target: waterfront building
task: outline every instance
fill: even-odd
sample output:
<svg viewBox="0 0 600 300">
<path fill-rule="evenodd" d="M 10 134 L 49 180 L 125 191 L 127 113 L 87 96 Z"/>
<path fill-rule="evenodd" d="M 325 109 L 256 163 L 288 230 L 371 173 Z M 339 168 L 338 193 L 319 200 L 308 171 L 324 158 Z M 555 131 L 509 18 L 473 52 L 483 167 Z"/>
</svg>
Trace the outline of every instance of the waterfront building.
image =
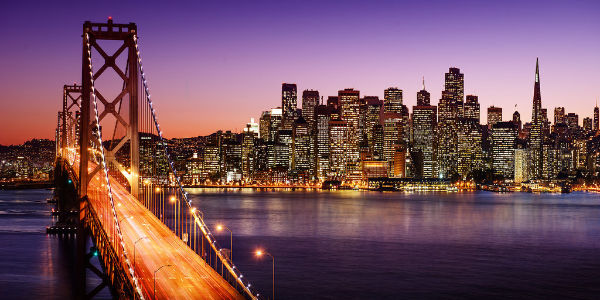
<svg viewBox="0 0 600 300">
<path fill-rule="evenodd" d="M 541 105 L 540 79 L 539 76 L 539 60 L 536 60 L 536 65 L 533 100 L 532 117 L 531 127 L 529 135 L 529 143 L 531 150 L 531 164 L 530 168 L 531 176 L 535 179 L 541 178 L 542 172 L 543 162 L 542 158 L 543 154 L 542 147 L 544 136 L 545 119 L 543 113 Z"/>
<path fill-rule="evenodd" d="M 330 151 L 329 158 L 329 170 L 332 178 L 342 179 L 346 176 L 346 172 L 348 157 L 346 151 L 347 147 L 344 145 L 347 143 L 348 127 L 346 121 L 338 119 L 329 121 L 329 147 Z"/>
<path fill-rule="evenodd" d="M 402 145 L 402 133 L 403 129 L 402 122 L 402 115 L 399 113 L 383 113 L 383 157 L 388 163 L 389 168 L 390 172 L 390 176 L 393 176 L 394 170 L 395 154 L 398 149 L 404 148 L 404 145 Z"/>
<path fill-rule="evenodd" d="M 246 131 L 242 134 L 241 157 L 241 164 L 242 178 L 247 180 L 251 180 L 254 172 L 255 166 L 255 140 L 257 137 L 250 129 L 250 125 L 248 125 Z"/>
<path fill-rule="evenodd" d="M 497 122 L 492 128 L 491 140 L 492 142 L 492 164 L 495 174 L 503 176 L 505 178 L 512 178 L 514 175 L 514 156 L 515 143 L 517 136 L 516 128 L 513 122 Z"/>
<path fill-rule="evenodd" d="M 309 124 L 305 121 L 303 117 L 299 117 L 294 124 L 292 142 L 292 162 L 291 169 L 295 171 L 308 171 L 311 166 L 311 157 L 310 152 L 311 148 L 310 146 L 311 142 Z"/>
<path fill-rule="evenodd" d="M 436 133 L 437 121 L 437 107 L 435 106 L 426 105 L 420 106 L 418 105 L 413 107 L 412 120 L 412 150 L 422 153 L 422 161 L 420 162 L 418 167 L 422 169 L 423 178 L 437 178 L 437 137 Z M 419 92 L 420 94 L 423 90 Z"/>
<path fill-rule="evenodd" d="M 483 169 L 482 135 L 481 128 L 478 118 L 460 118 L 458 124 L 458 131 L 457 135 L 458 139 L 458 152 L 457 171 L 461 178 L 466 179 L 469 174 L 474 170 Z"/>
<path fill-rule="evenodd" d="M 202 177 L 211 179 L 213 182 L 217 181 L 221 178 L 221 174 L 220 151 L 219 146 L 215 144 L 208 144 L 210 145 L 205 145 L 203 155 L 203 172 Z"/>
<path fill-rule="evenodd" d="M 348 178 L 352 180 L 360 180 L 361 174 L 359 163 L 359 150 L 360 132 L 359 128 L 360 110 L 360 95 L 359 91 L 352 89 L 339 90 L 338 95 L 340 106 L 340 112 L 341 118 L 346 124 L 347 131 L 345 147 L 346 159 L 345 164 Z"/>
<path fill-rule="evenodd" d="M 374 147 L 373 154 L 373 158 L 377 160 L 384 160 L 384 132 L 382 124 L 378 124 L 374 126 L 373 131 Z"/>
<path fill-rule="evenodd" d="M 293 130 L 282 129 L 278 131 L 276 150 L 276 154 L 277 160 L 276 165 L 279 167 L 285 167 L 289 170 L 292 166 L 291 153 L 292 155 L 292 146 Z"/>
<path fill-rule="evenodd" d="M 364 134 L 369 152 L 371 156 L 374 156 L 375 148 L 375 137 L 374 132 L 375 126 L 380 125 L 381 112 L 383 103 L 377 96 L 373 96 L 371 97 L 365 97 L 364 102 Z"/>
<path fill-rule="evenodd" d="M 332 107 L 324 105 L 318 105 L 315 112 L 316 124 L 316 150 L 315 157 L 316 163 L 315 176 L 321 180 L 326 180 L 329 168 L 329 160 L 330 152 L 329 148 L 330 144 L 329 137 L 329 123 L 331 119 L 331 113 L 334 109 Z"/>
<path fill-rule="evenodd" d="M 527 167 L 528 167 L 528 160 L 529 152 L 527 148 L 521 146 L 514 149 L 514 183 L 521 183 L 529 180 L 529 175 Z"/>
<path fill-rule="evenodd" d="M 442 91 L 442 97 L 439 102 L 438 111 L 438 126 L 437 130 L 438 150 L 438 178 L 449 178 L 457 171 L 457 150 L 458 138 L 457 134 L 458 128 L 457 120 L 459 112 L 459 106 L 454 102 L 453 97 L 448 91 Z"/>
</svg>

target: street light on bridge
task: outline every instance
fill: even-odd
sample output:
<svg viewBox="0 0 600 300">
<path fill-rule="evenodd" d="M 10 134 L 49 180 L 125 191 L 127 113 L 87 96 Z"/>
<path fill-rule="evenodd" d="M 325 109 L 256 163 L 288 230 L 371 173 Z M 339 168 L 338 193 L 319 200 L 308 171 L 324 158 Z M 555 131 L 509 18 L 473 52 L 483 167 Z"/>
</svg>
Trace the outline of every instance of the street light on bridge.
<svg viewBox="0 0 600 300">
<path fill-rule="evenodd" d="M 134 242 L 134 262 L 133 267 L 134 271 L 133 272 L 135 277 L 136 269 L 136 247 L 137 243 L 144 239 L 150 239 L 146 236 L 142 236 L 144 237 L 141 237 Z"/>
<path fill-rule="evenodd" d="M 163 265 L 154 271 L 153 284 L 153 294 L 154 300 L 156 300 L 156 273 L 162 269 L 162 268 L 167 267 L 172 267 L 172 265 L 168 264 L 164 265 Z"/>
<path fill-rule="evenodd" d="M 272 299 L 274 300 L 274 293 L 275 289 L 274 286 L 275 276 L 274 278 L 275 270 L 275 260 L 273 255 L 268 252 L 259 249 L 255 252 L 256 256 L 260 258 L 261 257 L 264 255 L 270 256 L 272 259 L 272 294 Z"/>
<path fill-rule="evenodd" d="M 230 233 L 230 257 L 229 257 L 232 262 L 233 243 L 232 245 L 232 231 L 228 227 L 224 225 L 218 224 L 216 227 L 217 231 L 221 232 L 224 229 L 228 230 Z"/>
</svg>

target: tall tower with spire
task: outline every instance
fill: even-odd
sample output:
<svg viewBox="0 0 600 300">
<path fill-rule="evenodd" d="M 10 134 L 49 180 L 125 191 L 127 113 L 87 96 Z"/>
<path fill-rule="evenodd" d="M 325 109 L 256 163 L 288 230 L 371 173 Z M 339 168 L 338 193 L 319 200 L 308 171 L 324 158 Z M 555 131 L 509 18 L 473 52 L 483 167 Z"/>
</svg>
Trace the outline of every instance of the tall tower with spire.
<svg viewBox="0 0 600 300">
<path fill-rule="evenodd" d="M 597 134 L 600 128 L 599 124 L 600 118 L 600 114 L 598 104 L 596 100 L 596 105 L 594 109 L 593 129 L 593 130 L 595 134 Z"/>
<path fill-rule="evenodd" d="M 543 153 L 542 154 L 543 133 L 544 121 L 542 112 L 540 87 L 539 66 L 539 59 L 536 59 L 536 65 L 534 89 L 533 102 L 532 118 L 530 138 L 531 160 L 531 174 L 533 178 L 541 178 L 543 161 L 542 157 Z"/>
</svg>

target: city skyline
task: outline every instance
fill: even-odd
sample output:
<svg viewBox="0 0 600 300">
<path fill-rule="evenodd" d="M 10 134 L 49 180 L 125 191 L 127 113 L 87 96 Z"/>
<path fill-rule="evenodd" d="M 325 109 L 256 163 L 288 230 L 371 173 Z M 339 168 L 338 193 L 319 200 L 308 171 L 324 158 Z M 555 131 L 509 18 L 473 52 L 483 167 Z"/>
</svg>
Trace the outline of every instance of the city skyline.
<svg viewBox="0 0 600 300">
<path fill-rule="evenodd" d="M 501 106 L 509 115 L 516 104 L 522 120 L 531 120 L 531 62 L 538 56 L 543 69 L 542 96 L 550 118 L 554 107 L 563 106 L 582 117 L 590 117 L 599 95 L 595 88 L 600 79 L 596 71 L 600 66 L 596 53 L 600 43 L 592 37 L 599 21 L 592 16 L 600 4 L 583 1 L 576 6 L 555 2 L 549 3 L 532 1 L 521 5 L 485 4 L 466 1 L 455 6 L 381 2 L 365 4 L 350 2 L 343 7 L 332 3 L 309 3 L 302 5 L 266 2 L 249 7 L 242 3 L 230 10 L 217 4 L 182 4 L 189 12 L 176 11 L 151 2 L 149 6 L 135 13 L 115 14 L 111 12 L 111 3 L 97 4 L 93 7 L 73 5 L 72 10 L 92 20 L 105 20 L 108 15 L 117 20 L 141 20 L 140 45 L 146 54 L 145 66 L 153 83 L 151 87 L 168 138 L 207 135 L 219 129 L 240 131 L 251 117 L 257 119 L 263 110 L 279 105 L 280 90 L 276 87 L 282 82 L 296 82 L 299 91 L 312 89 L 327 97 L 344 88 L 353 88 L 366 95 L 383 97 L 383 89 L 396 86 L 404 91 L 404 104 L 414 106 L 423 76 L 433 105 L 438 104 L 443 86 L 443 72 L 455 65 L 465 74 L 465 94 L 476 94 L 482 107 Z M 4 61 L 0 73 L 3 89 L 3 109 L 0 113 L 0 125 L 20 128 L 0 135 L 0 144 L 19 144 L 32 138 L 52 138 L 55 118 L 40 112 L 59 109 L 55 100 L 61 97 L 60 85 L 81 81 L 78 65 L 67 57 L 80 55 L 81 49 L 78 42 L 81 20 L 68 17 L 69 12 L 41 3 L 38 11 L 30 12 L 20 2 L 3 9 L 3 21 L 12 24 L 4 29 L 12 47 L 3 48 L 0 54 L 14 59 Z M 452 14 L 457 33 L 453 36 L 446 32 L 442 22 L 448 13 Z M 142 21 L 161 8 L 161 21 Z M 50 22 L 57 24 L 51 31 L 41 25 Z M 256 13 L 249 16 L 243 9 L 250 9 Z M 289 10 L 293 12 L 282 16 L 281 12 Z"/>
</svg>

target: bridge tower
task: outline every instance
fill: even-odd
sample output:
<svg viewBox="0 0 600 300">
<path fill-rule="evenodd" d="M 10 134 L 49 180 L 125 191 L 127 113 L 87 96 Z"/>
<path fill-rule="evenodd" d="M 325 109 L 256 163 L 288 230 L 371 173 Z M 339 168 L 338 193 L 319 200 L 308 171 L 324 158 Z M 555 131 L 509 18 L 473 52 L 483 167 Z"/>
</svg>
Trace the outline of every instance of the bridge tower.
<svg viewBox="0 0 600 300">
<path fill-rule="evenodd" d="M 90 117 L 95 113 L 92 106 L 92 80 L 96 81 L 109 69 L 114 70 L 122 83 L 122 87 L 114 99 L 106 99 L 96 87 L 95 94 L 102 106 L 97 109 L 100 123 L 108 115 L 114 116 L 116 120 L 115 126 L 123 126 L 126 130 L 126 134 L 112 149 L 105 149 L 105 157 L 107 165 L 117 168 L 124 176 L 129 184 L 131 194 L 138 196 L 139 174 L 139 142 L 138 119 L 138 62 L 134 37 L 138 31 L 135 23 L 123 24 L 114 24 L 111 18 L 105 23 L 93 23 L 86 21 L 83 26 L 82 92 L 80 139 L 80 168 L 79 197 L 87 196 L 87 189 L 89 181 L 101 167 L 99 163 L 93 170 L 88 171 L 90 155 L 90 140 L 95 119 Z M 129 165 L 128 169 L 116 160 L 116 153 L 129 143 Z M 112 41 L 120 41 L 121 46 L 110 56 L 98 42 L 103 40 Z M 102 65 L 94 67 L 96 73 L 93 73 L 90 63 L 93 49 L 105 60 Z M 117 60 L 124 52 L 127 56 L 127 64 L 124 72 L 118 65 Z M 126 112 L 121 111 L 122 105 L 128 101 Z"/>
</svg>

